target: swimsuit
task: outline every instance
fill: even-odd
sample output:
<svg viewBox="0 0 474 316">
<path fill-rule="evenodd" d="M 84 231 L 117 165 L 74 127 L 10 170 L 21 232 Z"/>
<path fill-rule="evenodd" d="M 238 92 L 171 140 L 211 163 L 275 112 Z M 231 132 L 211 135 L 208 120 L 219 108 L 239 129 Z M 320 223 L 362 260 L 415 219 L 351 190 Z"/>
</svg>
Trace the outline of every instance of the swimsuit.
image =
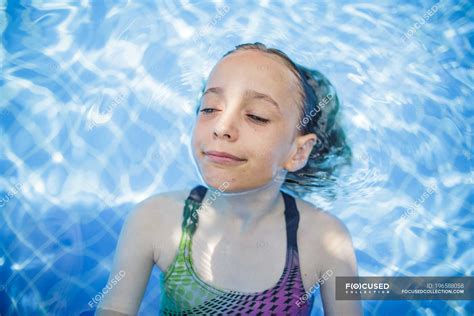
<svg viewBox="0 0 474 316">
<path fill-rule="evenodd" d="M 280 190 L 284 198 L 287 244 L 286 260 L 283 273 L 275 286 L 262 292 L 244 292 L 222 289 L 207 283 L 199 277 L 194 269 L 191 252 L 191 245 L 192 237 L 198 225 L 199 208 L 208 188 L 198 184 L 191 191 L 185 203 L 182 227 L 182 233 L 178 252 L 168 271 L 160 275 L 160 283 L 162 291 L 160 310 L 160 315 L 309 315 L 314 301 L 314 295 L 306 292 L 303 286 L 300 269 L 297 244 L 296 240 L 299 216 L 294 197 Z"/>
</svg>

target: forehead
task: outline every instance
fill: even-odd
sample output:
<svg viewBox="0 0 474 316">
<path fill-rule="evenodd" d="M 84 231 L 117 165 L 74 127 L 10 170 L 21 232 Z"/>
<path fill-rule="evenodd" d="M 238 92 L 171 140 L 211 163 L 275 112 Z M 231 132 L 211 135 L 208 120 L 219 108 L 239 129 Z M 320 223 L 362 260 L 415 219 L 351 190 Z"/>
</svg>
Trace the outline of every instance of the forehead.
<svg viewBox="0 0 474 316">
<path fill-rule="evenodd" d="M 279 56 L 255 50 L 246 50 L 244 51 L 238 51 L 225 57 L 218 62 L 210 73 L 207 83 L 207 88 L 216 86 L 221 87 L 228 93 L 238 93 L 247 89 L 252 89 L 270 95 L 280 104 L 286 106 L 294 105 L 297 95 L 297 78 Z"/>
</svg>

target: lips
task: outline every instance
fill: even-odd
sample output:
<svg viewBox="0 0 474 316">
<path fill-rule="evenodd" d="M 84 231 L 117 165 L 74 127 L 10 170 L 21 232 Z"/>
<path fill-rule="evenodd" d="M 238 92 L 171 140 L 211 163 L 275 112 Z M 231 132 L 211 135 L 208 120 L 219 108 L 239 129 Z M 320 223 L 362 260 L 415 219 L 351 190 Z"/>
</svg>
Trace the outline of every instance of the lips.
<svg viewBox="0 0 474 316">
<path fill-rule="evenodd" d="M 241 158 L 226 152 L 214 151 L 207 151 L 203 153 L 206 154 L 204 155 L 211 156 L 217 158 L 223 158 L 231 160 L 240 161 L 244 161 L 247 159 Z"/>
</svg>

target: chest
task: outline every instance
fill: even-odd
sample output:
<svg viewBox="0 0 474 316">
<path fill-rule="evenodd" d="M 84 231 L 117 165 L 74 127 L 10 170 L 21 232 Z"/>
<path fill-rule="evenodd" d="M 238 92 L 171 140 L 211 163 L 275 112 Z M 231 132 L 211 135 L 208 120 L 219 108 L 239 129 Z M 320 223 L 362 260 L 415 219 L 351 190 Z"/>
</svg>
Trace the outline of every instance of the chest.
<svg viewBox="0 0 474 316">
<path fill-rule="evenodd" d="M 232 233 L 227 233 L 223 230 L 214 231 L 211 227 L 201 223 L 191 239 L 191 255 L 195 272 L 203 281 L 216 287 L 244 292 L 261 292 L 276 285 L 283 273 L 288 255 L 286 229 L 284 221 L 278 221 L 267 225 L 262 229 L 249 233 L 236 234 Z M 314 250 L 311 239 L 303 233 L 297 235 L 299 254 L 300 270 L 304 288 L 308 291 L 319 279 L 320 270 L 318 257 Z M 163 249 L 163 253 L 158 264 L 161 270 L 165 271 L 173 262 L 179 243 L 180 230 L 178 230 Z"/>
<path fill-rule="evenodd" d="M 200 278 L 206 282 L 221 288 L 238 290 L 245 292 L 261 292 L 274 286 L 282 276 L 287 254 L 286 234 L 280 233 L 251 234 L 236 236 L 230 236 L 225 234 L 213 235 L 202 230 L 201 233 L 196 232 L 192 240 L 191 251 L 194 267 Z"/>
</svg>

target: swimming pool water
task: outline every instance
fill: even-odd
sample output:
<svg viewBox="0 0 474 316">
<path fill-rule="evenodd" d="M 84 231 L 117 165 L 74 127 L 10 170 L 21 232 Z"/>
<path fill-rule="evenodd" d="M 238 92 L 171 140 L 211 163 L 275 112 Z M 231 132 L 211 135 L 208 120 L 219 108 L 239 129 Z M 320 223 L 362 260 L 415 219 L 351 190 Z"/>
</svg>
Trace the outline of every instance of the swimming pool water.
<svg viewBox="0 0 474 316">
<path fill-rule="evenodd" d="M 199 180 L 188 149 L 196 101 L 206 75 L 220 57 L 239 43 L 258 41 L 283 50 L 298 63 L 322 71 L 334 84 L 341 99 L 344 126 L 354 154 L 353 165 L 338 177 L 336 197 L 322 190 L 306 198 L 342 219 L 352 234 L 361 276 L 472 276 L 474 264 L 473 241 L 473 159 L 473 81 L 474 9 L 471 1 L 376 1 L 372 2 L 334 1 L 303 2 L 201 1 L 2 1 L 0 18 L 2 72 L 0 78 L 0 315 L 92 315 L 89 303 L 106 284 L 123 219 L 135 204 L 153 193 L 193 187 Z M 365 315 L 466 315 L 474 313 L 472 301 L 363 301 Z M 159 270 L 154 268 L 139 314 L 157 314 L 159 307 Z M 321 301 L 317 296 L 313 315 L 322 315 Z"/>
</svg>

